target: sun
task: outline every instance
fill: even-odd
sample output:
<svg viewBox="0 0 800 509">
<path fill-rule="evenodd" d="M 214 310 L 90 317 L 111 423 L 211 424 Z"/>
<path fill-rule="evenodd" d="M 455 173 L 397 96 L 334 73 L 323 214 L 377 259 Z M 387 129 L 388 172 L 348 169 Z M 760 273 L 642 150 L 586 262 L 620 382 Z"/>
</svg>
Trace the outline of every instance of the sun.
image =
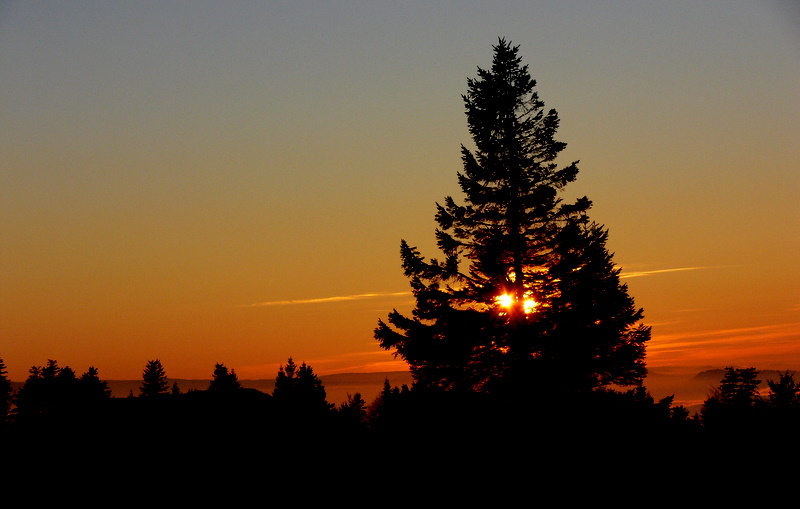
<svg viewBox="0 0 800 509">
<path fill-rule="evenodd" d="M 508 294 L 503 294 L 494 298 L 497 304 L 504 308 L 509 309 L 515 304 L 516 300 L 512 295 Z M 522 303 L 523 312 L 526 314 L 532 313 L 538 305 L 538 303 L 526 293 L 525 298 Z"/>
<path fill-rule="evenodd" d="M 512 296 L 508 294 L 503 294 L 495 298 L 497 303 L 501 306 L 506 308 L 510 308 L 513 304 L 514 300 Z"/>
</svg>

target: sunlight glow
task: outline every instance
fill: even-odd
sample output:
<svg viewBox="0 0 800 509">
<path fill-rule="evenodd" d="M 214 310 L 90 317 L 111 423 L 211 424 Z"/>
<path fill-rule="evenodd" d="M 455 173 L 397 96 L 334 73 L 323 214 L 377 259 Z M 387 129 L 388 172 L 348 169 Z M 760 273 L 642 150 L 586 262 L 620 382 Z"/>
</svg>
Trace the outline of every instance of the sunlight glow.
<svg viewBox="0 0 800 509">
<path fill-rule="evenodd" d="M 507 294 L 503 294 L 495 298 L 495 299 L 500 306 L 508 308 L 512 306 L 514 300 L 512 296 Z"/>
<path fill-rule="evenodd" d="M 515 304 L 515 298 L 511 295 L 507 294 L 503 294 L 496 297 L 495 300 L 499 306 L 509 309 Z M 539 304 L 530 296 L 528 291 L 525 299 L 522 304 L 523 310 L 524 313 L 528 314 L 534 311 Z"/>
</svg>

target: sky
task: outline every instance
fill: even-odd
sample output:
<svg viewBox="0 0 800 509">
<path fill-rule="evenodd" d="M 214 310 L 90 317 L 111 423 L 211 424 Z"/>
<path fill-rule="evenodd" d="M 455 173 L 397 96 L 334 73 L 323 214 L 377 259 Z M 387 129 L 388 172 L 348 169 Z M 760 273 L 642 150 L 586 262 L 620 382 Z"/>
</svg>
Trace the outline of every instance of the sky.
<svg viewBox="0 0 800 509">
<path fill-rule="evenodd" d="M 695 370 L 733 365 L 800 370 L 800 170 L 800 6 L 791 0 L 625 1 L 360 1 L 0 1 L 0 354 L 12 380 L 24 380 L 29 368 L 54 359 L 80 373 L 94 365 L 104 379 L 139 379 L 147 360 L 159 358 L 170 378 L 210 378 L 215 363 L 223 363 L 243 378 L 272 378 L 290 356 L 321 374 L 406 369 L 373 339 L 373 328 L 394 308 L 406 312 L 414 306 L 398 259 L 401 238 L 435 258 L 435 204 L 447 195 L 459 198 L 460 145 L 471 145 L 461 96 L 479 67 L 490 67 L 493 46 L 501 36 L 518 46 L 547 107 L 558 110 L 562 123 L 557 138 L 569 144 L 560 161 L 580 160 L 578 180 L 565 189 L 564 199 L 586 195 L 595 203 L 590 217 L 609 228 L 608 246 L 652 333 L 646 360 L 650 370 Z"/>
</svg>

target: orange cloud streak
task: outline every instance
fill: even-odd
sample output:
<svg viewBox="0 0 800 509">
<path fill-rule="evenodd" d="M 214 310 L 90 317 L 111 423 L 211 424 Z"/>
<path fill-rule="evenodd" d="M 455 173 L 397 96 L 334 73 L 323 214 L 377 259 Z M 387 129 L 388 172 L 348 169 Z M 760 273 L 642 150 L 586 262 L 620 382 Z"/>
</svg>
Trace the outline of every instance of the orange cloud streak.
<svg viewBox="0 0 800 509">
<path fill-rule="evenodd" d="M 369 293 L 328 297 L 308 299 L 299 299 L 275 301 L 269 301 L 252 304 L 246 307 L 276 306 L 287 305 L 309 304 L 348 301 L 391 296 L 401 296 L 410 295 L 410 292 L 380 292 L 376 293 Z"/>
</svg>

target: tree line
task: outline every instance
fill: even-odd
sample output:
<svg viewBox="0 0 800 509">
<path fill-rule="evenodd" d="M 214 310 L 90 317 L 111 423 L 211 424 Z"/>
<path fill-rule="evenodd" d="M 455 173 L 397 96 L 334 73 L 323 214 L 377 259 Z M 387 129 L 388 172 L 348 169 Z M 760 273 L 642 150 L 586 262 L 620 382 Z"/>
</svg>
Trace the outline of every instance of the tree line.
<svg viewBox="0 0 800 509">
<path fill-rule="evenodd" d="M 242 387 L 234 370 L 217 362 L 207 388 L 183 392 L 177 384 L 170 384 L 163 364 L 157 359 L 146 362 L 138 392 L 115 398 L 94 366 L 79 376 L 68 366 L 59 366 L 55 360 L 30 368 L 26 381 L 14 392 L 4 362 L 0 358 L 0 429 L 5 437 L 34 432 L 102 434 L 178 430 L 182 427 L 220 433 L 258 431 L 331 438 L 444 436 L 478 432 L 529 433 L 535 429 L 576 433 L 574 438 L 618 436 L 664 438 L 714 437 L 741 430 L 788 433 L 800 425 L 800 384 L 792 371 L 781 372 L 777 380 L 766 380 L 767 392 L 762 395 L 758 388 L 761 383 L 756 368 L 727 368 L 718 386 L 713 387 L 699 411 L 691 415 L 686 407 L 672 405 L 673 396 L 655 401 L 643 387 L 625 391 L 601 390 L 556 401 L 542 396 L 510 407 L 507 400 L 482 393 L 461 393 L 414 384 L 393 386 L 387 378 L 380 394 L 369 403 L 357 392 L 338 405 L 328 403 L 325 387 L 310 365 L 289 360 L 279 367 L 272 393 Z"/>
<path fill-rule="evenodd" d="M 349 395 L 347 401 L 338 406 L 328 403 L 325 388 L 311 367 L 305 363 L 297 364 L 291 359 L 280 367 L 271 393 L 241 387 L 236 371 L 216 362 L 207 389 L 182 391 L 177 382 L 170 384 L 165 368 L 159 359 L 148 360 L 142 372 L 141 381 L 137 394 L 132 391 L 125 397 L 114 397 L 106 381 L 102 380 L 94 366 L 79 376 L 70 366 L 60 366 L 56 360 L 48 360 L 45 365 L 31 367 L 27 378 L 15 392 L 9 379 L 5 363 L 0 358 L 0 428 L 7 433 L 65 429 L 75 430 L 85 426 L 93 429 L 116 416 L 120 425 L 132 418 L 137 418 L 156 410 L 155 416 L 163 423 L 182 424 L 203 426 L 203 416 L 192 412 L 209 411 L 207 416 L 221 419 L 230 418 L 231 425 L 238 419 L 235 414 L 225 415 L 224 411 L 249 410 L 252 415 L 293 417 L 297 424 L 308 423 L 318 420 L 343 421 L 362 424 L 366 422 L 367 406 L 360 393 Z"/>
</svg>

